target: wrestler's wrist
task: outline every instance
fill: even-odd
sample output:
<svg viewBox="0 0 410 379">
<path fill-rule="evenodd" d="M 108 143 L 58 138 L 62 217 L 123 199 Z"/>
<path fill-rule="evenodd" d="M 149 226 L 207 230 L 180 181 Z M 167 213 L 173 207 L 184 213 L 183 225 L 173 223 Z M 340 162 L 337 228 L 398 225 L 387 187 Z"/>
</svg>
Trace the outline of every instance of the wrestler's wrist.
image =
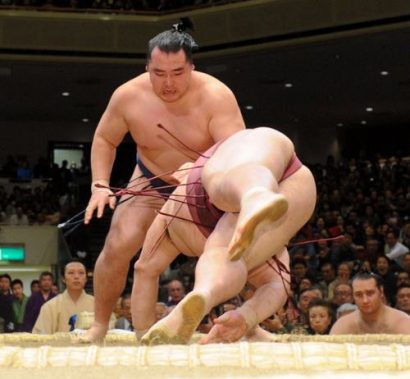
<svg viewBox="0 0 410 379">
<path fill-rule="evenodd" d="M 109 186 L 109 182 L 108 180 L 100 179 L 98 180 L 94 180 L 91 185 L 91 193 L 99 192 L 103 192 L 112 193 L 112 191 L 108 188 Z"/>
<path fill-rule="evenodd" d="M 241 307 L 237 308 L 237 312 L 244 318 L 247 328 L 248 332 L 258 324 L 257 314 L 255 310 L 252 307 L 245 303 Z"/>
</svg>

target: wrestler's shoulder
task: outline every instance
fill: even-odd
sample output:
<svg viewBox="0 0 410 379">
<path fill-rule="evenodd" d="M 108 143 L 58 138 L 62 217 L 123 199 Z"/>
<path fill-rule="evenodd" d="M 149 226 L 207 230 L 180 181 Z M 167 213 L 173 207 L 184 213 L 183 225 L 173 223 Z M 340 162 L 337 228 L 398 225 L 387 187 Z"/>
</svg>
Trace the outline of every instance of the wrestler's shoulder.
<svg viewBox="0 0 410 379">
<path fill-rule="evenodd" d="M 198 86 L 201 90 L 208 91 L 213 94 L 217 93 L 218 94 L 227 94 L 231 95 L 233 93 L 228 86 L 218 79 L 206 73 L 198 71 L 193 71 L 193 78 L 195 79 Z"/>
<path fill-rule="evenodd" d="M 134 98 L 140 95 L 144 90 L 148 91 L 151 87 L 150 86 L 149 76 L 147 72 L 137 76 L 124 83 L 117 88 L 114 92 L 113 96 L 118 97 L 122 97 L 120 98 L 131 96 Z"/>
</svg>

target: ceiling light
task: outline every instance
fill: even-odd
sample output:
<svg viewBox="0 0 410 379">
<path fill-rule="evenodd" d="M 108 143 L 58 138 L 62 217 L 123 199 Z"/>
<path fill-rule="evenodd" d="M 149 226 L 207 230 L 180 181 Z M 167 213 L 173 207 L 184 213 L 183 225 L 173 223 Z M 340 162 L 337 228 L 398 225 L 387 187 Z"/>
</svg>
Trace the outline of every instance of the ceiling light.
<svg viewBox="0 0 410 379">
<path fill-rule="evenodd" d="M 342 123 L 337 123 L 338 128 L 339 127 L 343 127 L 344 124 Z"/>
<path fill-rule="evenodd" d="M 366 107 L 366 111 L 369 112 L 373 112 L 374 108 L 373 110 L 373 107 Z"/>
<path fill-rule="evenodd" d="M 247 110 L 253 110 L 254 107 L 251 105 L 246 105 L 245 108 Z"/>
<path fill-rule="evenodd" d="M 289 88 L 293 87 L 293 84 L 291 83 L 285 83 L 285 85 L 283 85 L 287 88 Z"/>
<path fill-rule="evenodd" d="M 86 123 L 90 121 L 89 120 L 88 118 L 84 118 L 83 117 L 82 122 Z"/>
<path fill-rule="evenodd" d="M 62 92 L 61 95 L 65 97 L 66 97 L 70 96 L 70 93 L 68 92 Z"/>
<path fill-rule="evenodd" d="M 363 125 L 366 125 L 367 123 L 367 121 L 366 120 L 362 120 L 360 123 Z"/>
<path fill-rule="evenodd" d="M 390 73 L 387 71 L 384 70 L 380 72 L 380 75 L 384 76 L 388 76 Z"/>
</svg>

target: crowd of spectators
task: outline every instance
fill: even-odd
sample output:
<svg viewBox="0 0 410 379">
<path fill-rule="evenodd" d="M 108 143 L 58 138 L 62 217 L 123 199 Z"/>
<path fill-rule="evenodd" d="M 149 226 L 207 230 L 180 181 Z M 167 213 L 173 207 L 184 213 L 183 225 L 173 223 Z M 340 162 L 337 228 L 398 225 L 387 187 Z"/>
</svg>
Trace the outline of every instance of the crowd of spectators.
<svg viewBox="0 0 410 379">
<path fill-rule="evenodd" d="M 21 7 L 41 9 L 56 10 L 107 10 L 117 12 L 125 11 L 146 12 L 171 11 L 174 10 L 189 9 L 200 6 L 210 6 L 229 3 L 240 0 L 0 0 L 0 6 L 9 7 Z"/>
<path fill-rule="evenodd" d="M 26 156 L 20 156 L 14 157 L 9 155 L 0 170 L 0 177 L 8 181 L 8 188 L 0 183 L 0 224 L 11 225 L 57 225 L 61 219 L 68 217 L 76 207 L 78 202 L 78 179 L 84 176 L 89 183 L 89 170 L 85 167 L 68 167 L 68 162 L 63 159 L 61 166 L 55 163 L 51 164 L 47 159 L 41 157 L 36 164 L 32 167 Z M 40 179 L 35 182 L 31 179 Z"/>
<path fill-rule="evenodd" d="M 312 166 L 318 189 L 318 200 L 315 212 L 311 219 L 290 242 L 288 247 L 291 260 L 291 287 L 286 305 L 270 318 L 261 323 L 261 327 L 272 333 L 319 334 L 329 333 L 335 321 L 358 309 L 351 279 L 358 273 L 375 273 L 381 277 L 383 284 L 382 298 L 384 304 L 410 314 L 410 224 L 409 216 L 410 192 L 410 160 L 399 158 L 367 160 L 363 159 L 342 160 L 337 164 L 330 156 L 326 164 Z M 162 277 L 162 286 L 158 299 L 157 320 L 167 314 L 193 287 L 195 259 L 179 259 Z M 52 192 L 51 188 L 63 188 L 53 183 L 54 178 L 44 190 L 31 192 L 16 188 L 7 196 L 0 190 L 0 202 L 3 210 L 6 214 L 11 203 L 31 215 L 45 207 L 54 204 L 53 210 L 59 209 L 61 192 Z M 6 279 L 3 274 L 0 282 L 3 296 L 12 296 L 15 330 L 21 329 L 22 309 L 26 300 L 20 279 Z M 255 290 L 248 285 L 240 295 L 215 308 L 203 321 L 198 329 L 201 333 L 209 331 L 215 318 L 228 310 L 235 309 Z M 132 330 L 129 293 L 119 300 L 117 327 Z M 9 172 L 10 158 L 3 167 L 3 172 Z M 33 169 L 33 176 L 37 175 L 38 169 Z M 60 169 L 67 170 L 66 163 Z M 37 220 L 32 215 L 28 220 Z"/>
</svg>

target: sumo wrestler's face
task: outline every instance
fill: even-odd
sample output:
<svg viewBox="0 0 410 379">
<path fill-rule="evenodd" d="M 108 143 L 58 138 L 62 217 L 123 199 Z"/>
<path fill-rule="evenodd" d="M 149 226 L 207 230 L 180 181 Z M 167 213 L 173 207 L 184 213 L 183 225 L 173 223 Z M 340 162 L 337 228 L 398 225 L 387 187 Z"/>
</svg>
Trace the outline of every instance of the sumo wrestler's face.
<svg viewBox="0 0 410 379">
<path fill-rule="evenodd" d="M 152 86 L 154 93 L 162 100 L 167 103 L 175 102 L 182 98 L 188 91 L 191 80 L 191 74 L 194 67 L 192 63 L 188 61 L 185 53 L 182 49 L 175 53 L 171 52 L 169 53 L 161 51 L 157 46 L 152 52 L 150 60 L 146 68 L 149 73 Z"/>
</svg>

